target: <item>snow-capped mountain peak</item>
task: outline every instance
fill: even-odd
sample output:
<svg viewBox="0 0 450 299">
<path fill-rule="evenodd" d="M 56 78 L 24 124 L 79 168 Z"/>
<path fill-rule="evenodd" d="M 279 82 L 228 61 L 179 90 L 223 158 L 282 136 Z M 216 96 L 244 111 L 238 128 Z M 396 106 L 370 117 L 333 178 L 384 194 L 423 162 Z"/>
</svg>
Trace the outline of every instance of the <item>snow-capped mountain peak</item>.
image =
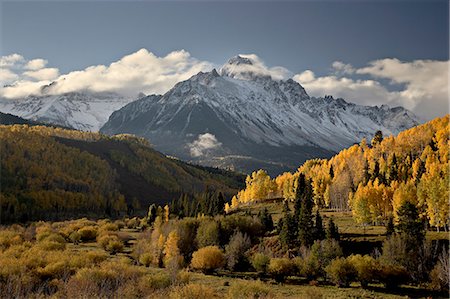
<svg viewBox="0 0 450 299">
<path fill-rule="evenodd" d="M 250 58 L 238 56 L 232 58 L 219 71 L 201 72 L 187 80 L 179 83 L 162 96 L 143 98 L 126 106 L 112 114 L 102 131 L 109 134 L 131 133 L 145 137 L 159 150 L 167 154 L 209 165 L 231 167 L 246 171 L 260 167 L 273 167 L 275 173 L 281 169 L 292 169 L 308 158 L 327 156 L 365 138 L 371 138 L 377 130 L 381 130 L 385 135 L 396 134 L 400 131 L 418 124 L 417 118 L 409 111 L 401 107 L 391 108 L 387 106 L 361 106 L 328 96 L 321 98 L 310 97 L 299 83 L 292 80 L 272 80 L 270 74 L 261 73 L 259 66 Z M 198 145 L 206 146 L 205 140 L 214 140 L 214 145 L 206 150 L 192 149 Z M 263 163 L 276 163 L 271 166 Z"/>
<path fill-rule="evenodd" d="M 260 67 L 258 64 L 260 63 L 257 58 L 252 55 L 237 55 L 237 56 L 230 58 L 227 63 L 222 66 L 220 70 L 220 75 L 242 80 L 246 80 L 271 79 L 270 73 L 267 72 L 265 68 Z"/>
</svg>

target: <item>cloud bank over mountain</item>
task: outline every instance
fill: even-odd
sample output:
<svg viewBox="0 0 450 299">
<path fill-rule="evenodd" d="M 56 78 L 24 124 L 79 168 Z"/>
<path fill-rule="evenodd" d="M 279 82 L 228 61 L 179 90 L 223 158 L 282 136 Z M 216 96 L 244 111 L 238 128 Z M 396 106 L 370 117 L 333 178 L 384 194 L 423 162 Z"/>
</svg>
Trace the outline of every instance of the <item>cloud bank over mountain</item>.
<svg viewBox="0 0 450 299">
<path fill-rule="evenodd" d="M 391 106 L 402 106 L 411 110 L 424 119 L 428 119 L 448 113 L 448 97 L 449 61 L 417 60 L 408 62 L 393 58 L 375 60 L 362 67 L 356 67 L 341 61 L 332 62 L 329 74 L 317 76 L 312 69 L 295 74 L 281 66 L 269 67 L 255 54 L 241 54 L 241 56 L 253 60 L 251 66 L 245 64 L 234 66 L 240 70 L 229 70 L 241 74 L 252 73 L 271 77 L 277 81 L 291 77 L 302 85 L 311 96 L 333 95 L 361 105 L 376 105 L 387 104 Z M 197 59 L 184 50 L 175 51 L 160 57 L 145 49 L 141 49 L 136 52 L 125 56 L 109 65 L 96 65 L 62 75 L 56 67 L 48 67 L 48 60 L 38 58 L 29 60 L 18 54 L 12 54 L 0 58 L 1 97 L 13 99 L 22 98 L 29 95 L 60 94 L 77 91 L 100 92 L 113 92 L 126 96 L 136 97 L 139 93 L 152 94 L 162 94 L 179 82 L 187 79 L 201 71 L 208 71 L 217 66 L 210 62 Z"/>
<path fill-rule="evenodd" d="M 367 66 L 360 68 L 356 68 L 349 64 L 337 61 L 332 64 L 332 70 L 330 75 L 316 77 L 313 71 L 308 70 L 294 76 L 294 80 L 298 81 L 312 96 L 322 96 L 326 94 L 344 98 L 355 103 L 366 105 L 374 105 L 387 104 L 391 106 L 399 105 L 411 110 L 424 119 L 428 119 L 448 113 L 449 79 L 449 61 L 417 60 L 410 62 L 405 62 L 392 58 L 387 58 L 369 62 Z M 380 82 L 382 80 L 387 80 L 387 85 Z M 366 79 L 357 78 L 365 75 Z"/>
</svg>

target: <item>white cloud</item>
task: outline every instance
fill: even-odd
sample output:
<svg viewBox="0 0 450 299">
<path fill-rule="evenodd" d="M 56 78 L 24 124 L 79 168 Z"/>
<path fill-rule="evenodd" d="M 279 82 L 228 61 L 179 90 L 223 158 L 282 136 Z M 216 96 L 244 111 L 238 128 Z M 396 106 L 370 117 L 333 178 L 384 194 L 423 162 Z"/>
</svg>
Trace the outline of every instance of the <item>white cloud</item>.
<svg viewBox="0 0 450 299">
<path fill-rule="evenodd" d="M 347 74 L 352 74 L 356 71 L 355 70 L 350 64 L 346 64 L 340 61 L 334 61 L 332 65 L 333 69 L 338 73 Z"/>
<path fill-rule="evenodd" d="M 302 85 L 311 96 L 322 97 L 326 95 L 331 95 L 337 98 L 343 98 L 352 102 L 364 105 L 381 105 L 393 101 L 396 93 L 391 93 L 383 86 L 379 82 L 372 80 L 356 80 L 349 78 L 332 75 L 328 76 L 316 77 L 312 71 L 308 70 L 300 74 L 295 75 L 293 79 Z"/>
<path fill-rule="evenodd" d="M 189 150 L 190 148 L 190 153 L 192 157 L 199 157 L 206 154 L 209 151 L 218 148 L 222 145 L 213 134 L 209 133 L 204 133 L 206 134 L 202 134 L 198 135 L 198 138 L 191 143 L 188 144 Z"/>
<path fill-rule="evenodd" d="M 0 57 L 0 68 L 7 68 L 12 67 L 20 63 L 23 63 L 24 59 L 24 57 L 18 54 L 10 54 L 12 55 L 4 56 Z"/>
<path fill-rule="evenodd" d="M 269 76 L 275 80 L 280 80 L 289 78 L 291 75 L 290 71 L 283 67 L 277 66 L 269 68 L 264 63 L 256 54 L 240 54 L 237 56 L 248 59 L 251 63 L 229 64 L 225 64 L 221 69 L 221 73 L 235 78 L 242 79 L 246 79 L 251 78 L 256 75 L 257 76 Z"/>
<path fill-rule="evenodd" d="M 43 69 L 32 70 L 24 72 L 23 75 L 32 79 L 39 80 L 37 81 L 49 80 L 53 80 L 57 78 L 59 74 L 59 70 L 56 68 L 41 68 Z"/>
<path fill-rule="evenodd" d="M 374 105 L 387 104 L 391 106 L 402 106 L 413 111 L 424 119 L 430 119 L 448 113 L 449 109 L 448 103 L 449 99 L 448 78 L 450 62 L 446 61 L 418 60 L 410 62 L 403 62 L 397 59 L 382 59 L 371 62 L 363 68 L 355 69 L 351 65 L 336 61 L 332 66 L 337 72 L 331 75 L 316 77 L 312 71 L 308 71 L 295 75 L 294 79 L 304 86 L 307 92 L 314 96 L 332 95 L 336 97 L 341 97 L 352 102 L 365 105 Z M 393 84 L 403 84 L 397 90 L 391 91 L 378 81 L 378 79 L 387 79 Z M 368 75 L 372 79 L 360 80 L 345 76 L 351 74 Z"/>
<path fill-rule="evenodd" d="M 43 59 L 34 59 L 29 61 L 25 64 L 24 68 L 28 70 L 37 70 L 42 69 L 47 65 L 48 61 Z"/>
<path fill-rule="evenodd" d="M 13 83 L 14 82 L 19 79 L 19 76 L 10 70 L 6 68 L 0 68 L 0 75 L 1 81 L 0 81 L 2 85 L 9 84 Z"/>
<path fill-rule="evenodd" d="M 116 92 L 125 96 L 136 96 L 141 92 L 146 94 L 161 93 L 165 92 L 178 82 L 187 79 L 198 72 L 212 69 L 212 64 L 192 58 L 189 53 L 183 50 L 172 52 L 163 57 L 159 57 L 144 49 L 142 49 L 106 66 L 102 65 L 91 66 L 83 70 L 71 72 L 57 77 L 59 72 L 54 68 L 40 68 L 46 65 L 47 61 L 40 59 L 36 59 L 26 62 L 21 55 L 15 54 L 1 58 L 0 64 L 12 68 L 21 70 L 15 74 L 19 76 L 14 85 L 0 89 L 0 95 L 9 98 L 25 97 L 31 94 L 40 94 L 40 86 L 47 85 L 53 81 L 57 82 L 46 92 L 53 94 L 58 94 L 77 91 L 108 92 Z"/>
</svg>

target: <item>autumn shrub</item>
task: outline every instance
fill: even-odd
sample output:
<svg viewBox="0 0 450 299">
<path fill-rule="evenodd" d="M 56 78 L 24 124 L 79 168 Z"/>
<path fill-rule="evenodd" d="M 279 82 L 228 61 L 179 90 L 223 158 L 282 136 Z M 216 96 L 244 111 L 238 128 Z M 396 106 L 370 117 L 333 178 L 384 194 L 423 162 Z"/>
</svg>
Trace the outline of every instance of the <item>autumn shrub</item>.
<svg viewBox="0 0 450 299">
<path fill-rule="evenodd" d="M 189 284 L 173 288 L 169 294 L 169 299 L 189 299 L 210 298 L 219 298 L 219 296 L 214 289 L 208 286 L 200 284 Z"/>
<path fill-rule="evenodd" d="M 198 248 L 200 248 L 208 246 L 214 246 L 219 245 L 220 239 L 219 241 L 220 230 L 218 222 L 212 219 L 210 220 L 205 220 L 201 221 L 197 231 L 196 238 Z"/>
<path fill-rule="evenodd" d="M 139 281 L 140 288 L 144 289 L 149 288 L 154 290 L 168 288 L 171 284 L 172 282 L 170 277 L 167 273 L 163 272 L 159 272 L 155 274 L 148 274 L 141 277 Z"/>
<path fill-rule="evenodd" d="M 101 225 L 98 229 L 98 234 L 100 235 L 102 231 L 117 231 L 119 230 L 119 226 L 115 223 L 109 223 L 111 222 Z"/>
<path fill-rule="evenodd" d="M 88 242 L 93 241 L 96 239 L 97 235 L 97 228 L 93 226 L 86 226 L 79 229 L 78 232 L 80 235 L 82 243 L 83 242 Z"/>
<path fill-rule="evenodd" d="M 119 240 L 117 236 L 116 235 L 112 235 L 106 234 L 107 235 L 102 235 L 98 237 L 97 238 L 97 244 L 105 250 L 107 250 L 107 247 L 110 242 L 115 240 Z"/>
<path fill-rule="evenodd" d="M 48 280 L 58 278 L 63 279 L 67 279 L 72 273 L 72 271 L 69 265 L 66 261 L 60 261 L 56 262 L 47 264 L 45 267 L 38 268 L 36 271 L 41 280 Z"/>
<path fill-rule="evenodd" d="M 266 273 L 270 262 L 270 257 L 262 253 L 255 253 L 251 258 L 251 263 L 254 269 L 259 272 L 262 273 Z"/>
<path fill-rule="evenodd" d="M 110 240 L 105 249 L 112 254 L 114 254 L 122 252 L 124 248 L 124 246 L 123 242 L 117 239 L 118 240 Z"/>
<path fill-rule="evenodd" d="M 304 271 L 305 265 L 305 260 L 300 256 L 298 256 L 294 258 L 293 257 L 292 262 L 294 267 L 295 275 L 299 276 L 303 276 L 302 275 Z"/>
<path fill-rule="evenodd" d="M 296 270 L 294 265 L 290 259 L 286 258 L 271 258 L 268 267 L 268 272 L 274 277 L 276 281 L 281 282 L 283 282 L 287 276 L 295 275 Z"/>
<path fill-rule="evenodd" d="M 24 241 L 23 240 L 19 233 L 11 230 L 0 230 L 0 251 L 4 250 L 11 246 L 12 245 L 16 245 L 20 244 Z"/>
<path fill-rule="evenodd" d="M 235 231 L 239 231 L 251 237 L 253 241 L 264 234 L 264 228 L 259 218 L 255 217 L 248 216 L 234 215 L 218 218 L 220 222 L 220 232 L 221 236 L 222 244 L 226 244 Z"/>
<path fill-rule="evenodd" d="M 125 224 L 127 228 L 131 229 L 135 229 L 139 226 L 140 222 L 140 220 L 136 217 L 133 218 L 125 220 Z"/>
<path fill-rule="evenodd" d="M 35 237 L 37 241 L 41 241 L 44 238 L 49 234 L 53 232 L 53 230 L 50 224 L 45 222 L 39 221 L 41 222 L 37 222 L 36 225 L 35 231 L 36 233 Z"/>
<path fill-rule="evenodd" d="M 121 220 L 118 220 L 114 221 L 114 224 L 118 226 L 117 227 L 119 228 L 119 230 L 125 227 L 125 222 Z"/>
<path fill-rule="evenodd" d="M 269 286 L 259 280 L 257 281 L 237 281 L 231 284 L 228 290 L 226 297 L 228 299 L 242 299 L 247 298 L 249 299 L 266 298 L 266 299 L 275 297 L 274 294 Z"/>
<path fill-rule="evenodd" d="M 180 238 L 178 243 L 180 254 L 184 257 L 186 262 L 190 262 L 193 252 L 198 249 L 197 242 L 193 242 L 193 240 L 196 240 L 197 232 L 199 225 L 201 221 L 195 218 L 185 218 L 178 221 L 176 229 Z M 215 243 L 210 245 L 216 245 Z"/>
<path fill-rule="evenodd" d="M 223 252 L 216 246 L 209 246 L 198 249 L 200 250 L 194 252 L 192 258 L 191 265 L 193 269 L 197 269 L 202 271 L 205 273 L 210 273 L 217 269 L 223 267 L 225 263 L 225 258 Z"/>
<path fill-rule="evenodd" d="M 245 254 L 247 250 L 251 247 L 251 243 L 250 239 L 247 235 L 238 231 L 233 234 L 230 240 L 230 242 L 226 245 L 225 250 L 225 254 L 227 262 L 227 265 L 230 270 L 244 269 L 247 263 L 247 259 Z"/>
<path fill-rule="evenodd" d="M 66 247 L 66 243 L 62 243 L 55 241 L 51 241 L 45 240 L 43 241 L 38 243 L 36 246 L 38 248 L 45 251 L 64 250 Z"/>
<path fill-rule="evenodd" d="M 38 241 L 41 242 L 45 241 L 48 242 L 55 242 L 63 244 L 67 243 L 66 242 L 66 241 L 61 234 L 52 232 L 48 232 L 40 235 L 38 236 L 40 237 Z"/>
<path fill-rule="evenodd" d="M 97 267 L 87 267 L 78 270 L 75 275 L 70 278 L 66 289 L 67 297 L 73 296 L 78 297 L 77 294 L 81 293 L 88 297 L 112 297 L 119 288 L 127 284 L 137 284 L 139 280 L 145 273 L 138 267 L 131 265 L 125 258 L 113 261 L 105 261 Z M 76 287 L 78 284 L 78 292 L 76 292 Z"/>
<path fill-rule="evenodd" d="M 150 253 L 145 253 L 141 255 L 140 255 L 138 260 L 140 264 L 146 266 L 144 267 L 149 267 L 151 265 L 153 257 L 152 256 Z"/>
<path fill-rule="evenodd" d="M 81 241 L 81 234 L 76 231 L 75 231 L 71 233 L 70 234 L 68 237 L 71 242 L 76 245 Z"/>
<path fill-rule="evenodd" d="M 325 269 L 326 272 L 331 281 L 340 287 L 348 287 L 352 281 L 356 279 L 357 272 L 353 264 L 347 259 L 342 257 L 332 260 L 331 262 Z"/>
<path fill-rule="evenodd" d="M 432 289 L 440 291 L 449 291 L 450 273 L 450 261 L 448 252 L 444 250 L 439 256 L 436 264 L 432 270 L 430 274 L 431 286 Z"/>
<path fill-rule="evenodd" d="M 339 244 L 336 240 L 332 239 L 325 239 L 327 240 L 317 241 L 312 245 L 310 249 L 302 247 L 300 251 L 303 262 L 302 268 L 300 274 L 311 280 L 311 279 L 315 279 L 321 276 L 325 276 L 325 269 L 333 259 L 342 256 L 342 250 Z"/>
<path fill-rule="evenodd" d="M 368 255 L 362 256 L 358 254 L 356 255 L 352 255 L 347 258 L 356 270 L 356 279 L 360 282 L 362 287 L 366 288 L 370 282 L 377 278 L 376 277 L 379 267 L 379 262 L 372 257 Z"/>
<path fill-rule="evenodd" d="M 84 258 L 87 260 L 87 264 L 97 265 L 104 261 L 108 259 L 108 257 L 105 253 L 97 251 L 89 251 L 87 252 L 82 254 L 83 258 Z"/>
<path fill-rule="evenodd" d="M 382 263 L 379 270 L 377 274 L 377 280 L 383 283 L 387 289 L 394 289 L 398 287 L 398 286 L 407 282 L 409 278 L 409 274 L 406 269 L 402 266 L 389 264 L 384 264 Z"/>
<path fill-rule="evenodd" d="M 178 284 L 188 284 L 190 282 L 191 278 L 191 273 L 186 270 L 187 269 L 183 269 L 177 273 L 177 280 L 176 280 Z"/>
</svg>

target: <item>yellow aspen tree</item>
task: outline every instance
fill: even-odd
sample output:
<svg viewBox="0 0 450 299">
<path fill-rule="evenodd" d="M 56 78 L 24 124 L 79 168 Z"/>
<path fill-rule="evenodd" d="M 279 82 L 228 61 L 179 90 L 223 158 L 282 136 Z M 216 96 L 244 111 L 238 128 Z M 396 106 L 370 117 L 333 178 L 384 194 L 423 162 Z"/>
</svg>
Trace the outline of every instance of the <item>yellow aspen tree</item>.
<svg viewBox="0 0 450 299">
<path fill-rule="evenodd" d="M 170 232 L 164 245 L 163 253 L 164 255 L 164 259 L 163 259 L 165 267 L 173 266 L 171 267 L 176 266 L 177 267 L 181 265 L 182 261 L 182 256 L 180 255 L 180 251 L 178 245 L 178 243 L 180 239 L 177 232 L 175 231 L 171 231 L 173 232 Z"/>
<path fill-rule="evenodd" d="M 169 207 L 170 206 L 166 205 L 164 207 L 164 221 L 167 222 L 169 221 L 169 216 L 170 212 Z"/>
</svg>

